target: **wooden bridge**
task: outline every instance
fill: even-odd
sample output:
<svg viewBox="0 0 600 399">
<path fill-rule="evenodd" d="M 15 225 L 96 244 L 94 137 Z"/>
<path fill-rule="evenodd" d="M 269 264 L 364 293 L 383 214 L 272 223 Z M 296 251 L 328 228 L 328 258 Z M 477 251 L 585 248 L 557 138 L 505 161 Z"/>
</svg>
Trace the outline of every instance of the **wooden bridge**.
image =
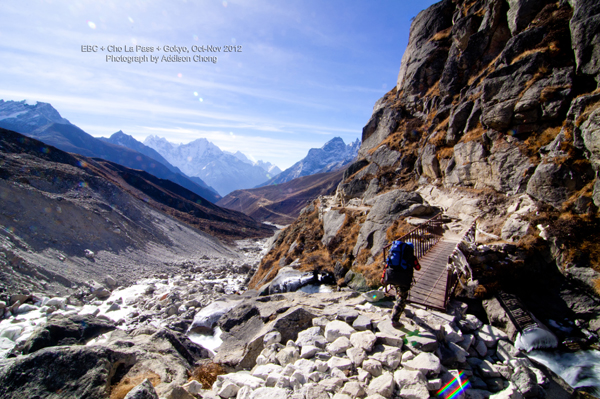
<svg viewBox="0 0 600 399">
<path fill-rule="evenodd" d="M 420 304 L 430 308 L 445 310 L 455 277 L 447 268 L 450 257 L 463 237 L 474 233 L 475 221 L 465 234 L 456 234 L 450 231 L 444 231 L 442 224 L 442 217 L 440 213 L 396 240 L 413 243 L 415 252 L 421 266 L 421 270 L 414 273 L 414 281 L 408 298 L 409 302 Z"/>
</svg>

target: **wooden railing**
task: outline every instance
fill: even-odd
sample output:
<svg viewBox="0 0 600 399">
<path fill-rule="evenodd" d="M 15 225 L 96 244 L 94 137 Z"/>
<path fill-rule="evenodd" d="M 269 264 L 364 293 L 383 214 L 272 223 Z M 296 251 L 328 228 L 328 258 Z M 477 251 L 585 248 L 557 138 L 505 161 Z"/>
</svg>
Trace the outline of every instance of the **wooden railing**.
<svg viewBox="0 0 600 399">
<path fill-rule="evenodd" d="M 476 217 L 470 226 L 464 234 L 461 240 L 456 246 L 453 252 L 448 258 L 448 270 L 445 299 L 445 306 L 446 308 L 450 296 L 457 284 L 460 277 L 456 271 L 456 270 L 460 269 L 460 265 L 455 264 L 461 257 L 466 261 L 464 254 L 459 257 L 457 252 L 461 252 L 459 248 L 461 242 L 464 241 L 475 244 L 476 240 L 477 222 L 479 217 Z M 469 269 L 469 274 L 468 278 L 472 278 L 472 273 L 467 263 L 465 267 Z"/>
<path fill-rule="evenodd" d="M 409 232 L 396 240 L 413 243 L 414 249 L 414 253 L 417 258 L 421 258 L 426 252 L 439 242 L 443 234 L 442 221 L 442 213 L 440 212 L 426 222 L 419 225 Z"/>
</svg>

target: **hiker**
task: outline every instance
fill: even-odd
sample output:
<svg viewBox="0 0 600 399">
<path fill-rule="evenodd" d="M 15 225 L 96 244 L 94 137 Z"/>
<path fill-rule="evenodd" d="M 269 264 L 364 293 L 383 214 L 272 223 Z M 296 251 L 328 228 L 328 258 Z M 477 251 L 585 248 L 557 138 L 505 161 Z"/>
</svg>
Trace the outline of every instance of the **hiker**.
<svg viewBox="0 0 600 399">
<path fill-rule="evenodd" d="M 390 247 L 388 255 L 386 259 L 386 264 L 382 279 L 382 285 L 394 285 L 396 293 L 396 301 L 393 308 L 391 318 L 393 326 L 398 328 L 403 326 L 400 320 L 401 315 L 405 308 L 413 278 L 413 270 L 420 270 L 421 267 L 417 259 L 414 255 L 414 248 L 412 244 L 400 241 L 394 241 L 383 249 Z"/>
</svg>

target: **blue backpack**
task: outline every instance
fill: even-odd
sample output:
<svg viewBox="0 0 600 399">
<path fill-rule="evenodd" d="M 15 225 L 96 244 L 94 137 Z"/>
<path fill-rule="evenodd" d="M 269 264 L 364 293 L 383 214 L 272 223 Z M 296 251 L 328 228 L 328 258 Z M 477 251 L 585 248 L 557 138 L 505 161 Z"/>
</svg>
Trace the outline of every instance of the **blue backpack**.
<svg viewBox="0 0 600 399">
<path fill-rule="evenodd" d="M 386 266 L 382 278 L 382 285 L 393 285 L 405 287 L 411 287 L 413 276 L 413 271 L 415 263 L 414 252 L 414 247 L 412 243 L 410 243 L 399 241 L 393 241 L 388 253 L 386 260 Z"/>
</svg>

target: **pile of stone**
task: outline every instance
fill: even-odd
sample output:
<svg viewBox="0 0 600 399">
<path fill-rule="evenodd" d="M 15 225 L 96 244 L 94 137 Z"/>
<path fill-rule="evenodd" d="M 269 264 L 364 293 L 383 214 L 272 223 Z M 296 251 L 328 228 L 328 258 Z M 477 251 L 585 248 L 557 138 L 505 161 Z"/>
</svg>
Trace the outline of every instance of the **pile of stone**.
<svg viewBox="0 0 600 399">
<path fill-rule="evenodd" d="M 226 398 L 249 399 L 283 398 L 306 399 L 331 398 L 340 399 L 365 397 L 369 399 L 386 398 L 427 399 L 448 384 L 452 385 L 448 393 L 462 385 L 465 391 L 457 398 L 490 399 L 545 397 L 549 384 L 556 376 L 547 370 L 542 371 L 512 345 L 504 332 L 490 325 L 485 325 L 473 315 L 467 314 L 464 304 L 456 305 L 451 315 L 409 307 L 407 313 L 411 318 L 403 318 L 404 328 L 397 329 L 392 326 L 387 309 L 358 303 L 354 308 L 336 315 L 315 317 L 312 321 L 313 326 L 298 333 L 296 340 L 281 341 L 282 332 L 272 331 L 263 336 L 263 347 L 252 368 L 219 376 L 211 391 L 202 391 L 203 398 Z"/>
</svg>

